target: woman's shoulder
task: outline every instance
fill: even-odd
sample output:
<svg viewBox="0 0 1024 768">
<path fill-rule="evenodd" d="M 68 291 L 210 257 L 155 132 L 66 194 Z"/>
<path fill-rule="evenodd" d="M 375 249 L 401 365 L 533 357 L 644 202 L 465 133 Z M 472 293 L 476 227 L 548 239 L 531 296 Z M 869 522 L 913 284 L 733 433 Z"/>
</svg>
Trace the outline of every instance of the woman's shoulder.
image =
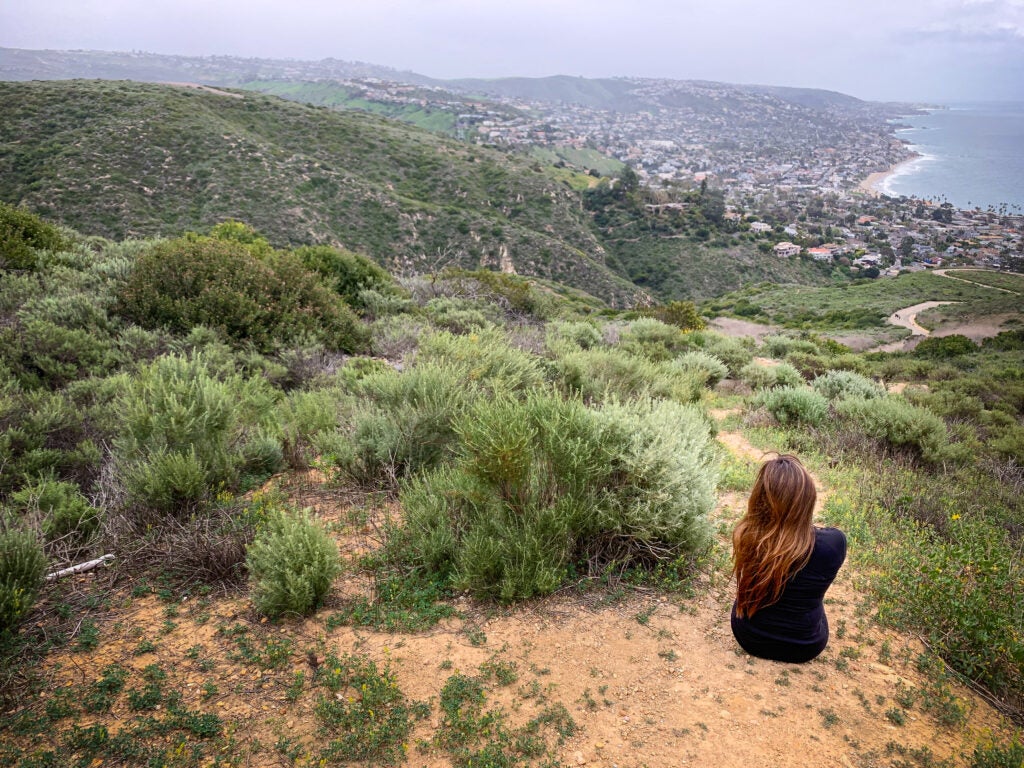
<svg viewBox="0 0 1024 768">
<path fill-rule="evenodd" d="M 815 548 L 829 550 L 841 557 L 845 557 L 847 543 L 845 535 L 840 529 L 832 527 L 815 527 Z"/>
</svg>

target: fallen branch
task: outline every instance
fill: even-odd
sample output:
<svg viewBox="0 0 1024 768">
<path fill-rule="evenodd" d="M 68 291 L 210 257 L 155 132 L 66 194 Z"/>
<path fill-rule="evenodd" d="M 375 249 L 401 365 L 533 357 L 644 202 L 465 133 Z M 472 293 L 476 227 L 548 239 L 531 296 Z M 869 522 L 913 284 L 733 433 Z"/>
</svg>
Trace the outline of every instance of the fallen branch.
<svg viewBox="0 0 1024 768">
<path fill-rule="evenodd" d="M 45 580 L 50 581 L 69 575 L 84 572 L 108 563 L 116 557 L 112 554 L 105 554 L 100 558 L 59 570 L 46 575 Z"/>
</svg>

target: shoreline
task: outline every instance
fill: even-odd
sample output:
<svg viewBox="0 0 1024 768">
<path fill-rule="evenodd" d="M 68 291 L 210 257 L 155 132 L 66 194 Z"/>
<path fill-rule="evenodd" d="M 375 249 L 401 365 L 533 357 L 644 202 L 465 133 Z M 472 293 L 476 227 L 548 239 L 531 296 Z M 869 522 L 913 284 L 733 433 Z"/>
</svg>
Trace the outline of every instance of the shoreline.
<svg viewBox="0 0 1024 768">
<path fill-rule="evenodd" d="M 884 194 L 879 188 L 885 180 L 896 173 L 905 166 L 916 161 L 923 156 L 915 152 L 909 157 L 893 165 L 888 169 L 884 171 L 873 172 L 864 179 L 858 183 L 856 189 L 873 197 L 878 197 Z"/>
</svg>

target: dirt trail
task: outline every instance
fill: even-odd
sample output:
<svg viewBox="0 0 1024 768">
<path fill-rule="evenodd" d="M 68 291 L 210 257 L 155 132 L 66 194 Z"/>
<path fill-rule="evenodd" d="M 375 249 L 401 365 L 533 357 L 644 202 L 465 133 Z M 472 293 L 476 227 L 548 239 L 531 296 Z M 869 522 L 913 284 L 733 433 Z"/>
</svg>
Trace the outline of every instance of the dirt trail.
<svg viewBox="0 0 1024 768">
<path fill-rule="evenodd" d="M 307 745 L 317 741 L 312 693 L 291 701 L 285 691 L 295 672 L 310 674 L 306 652 L 363 653 L 382 664 L 390 660 L 400 687 L 410 699 L 432 702 L 431 716 L 413 733 L 413 743 L 429 739 L 440 724 L 439 691 L 456 670 L 472 675 L 489 659 L 515 663 L 520 679 L 489 694 L 489 705 L 501 705 L 512 724 L 523 724 L 546 704 L 564 703 L 581 729 L 556 752 L 561 764 L 625 768 L 677 766 L 866 768 L 894 764 L 893 750 L 929 750 L 936 759 L 956 758 L 988 729 L 1000 730 L 998 714 L 964 689 L 956 692 L 972 709 L 967 727 L 946 728 L 914 705 L 899 726 L 887 716 L 901 692 L 925 685 L 912 662 L 921 649 L 916 640 L 873 627 L 853 569 L 845 565 L 826 602 L 833 638 L 822 657 L 801 666 L 752 658 L 738 648 L 728 628 L 732 589 L 728 575 L 728 533 L 746 503 L 742 493 L 724 493 L 713 515 L 721 545 L 689 596 L 635 593 L 618 600 L 599 590 L 591 599 L 573 592 L 502 611 L 462 598 L 457 603 L 462 615 L 421 634 L 397 634 L 350 627 L 327 628 L 330 607 L 302 623 L 262 626 L 245 598 L 216 601 L 202 625 L 179 618 L 180 628 L 160 633 L 167 607 L 153 596 L 136 600 L 112 620 L 100 648 L 90 653 L 51 657 L 47 664 L 52 687 L 97 679 L 103 667 L 115 660 L 139 670 L 158 660 L 185 692 L 185 705 L 214 710 L 234 726 L 237 741 L 264 745 L 245 759 L 249 767 L 287 764 L 269 747 L 284 736 Z M 295 650 L 287 667 L 276 674 L 230 659 L 233 640 L 216 629 L 240 620 L 273 638 L 290 636 Z M 314 505 L 319 516 L 338 525 L 351 518 L 351 507 L 335 501 L 309 477 L 307 495 L 295 494 L 297 503 Z M 348 557 L 375 544 L 372 520 L 357 524 L 339 542 Z M 764 454 L 737 432 L 721 432 L 718 440 L 738 458 L 757 464 Z M 410 748 L 408 766 L 449 768 L 448 756 Z M 331 604 L 368 588 L 361 576 L 350 571 L 339 583 Z M 141 635 L 160 639 L 151 653 L 132 651 Z M 193 659 L 195 648 L 217 662 L 204 673 Z M 213 680 L 220 693 L 201 699 L 200 691 Z M 819 484 L 819 506 L 829 492 Z"/>
<path fill-rule="evenodd" d="M 1009 293 L 1013 295 L 1022 295 L 1018 292 L 1010 289 L 990 285 L 972 280 L 959 274 L 955 275 L 949 274 L 949 270 L 945 269 L 936 269 L 933 273 L 947 278 L 964 282 L 1002 292 Z M 987 272 L 991 270 L 973 269 L 975 270 L 964 270 L 968 272 L 974 271 Z M 998 271 L 993 273 L 1000 274 Z"/>
<path fill-rule="evenodd" d="M 166 82 L 162 84 L 177 87 L 188 88 L 202 91 L 217 95 L 238 99 L 244 99 L 245 95 L 233 93 L 209 86 L 196 83 L 180 82 Z"/>
</svg>

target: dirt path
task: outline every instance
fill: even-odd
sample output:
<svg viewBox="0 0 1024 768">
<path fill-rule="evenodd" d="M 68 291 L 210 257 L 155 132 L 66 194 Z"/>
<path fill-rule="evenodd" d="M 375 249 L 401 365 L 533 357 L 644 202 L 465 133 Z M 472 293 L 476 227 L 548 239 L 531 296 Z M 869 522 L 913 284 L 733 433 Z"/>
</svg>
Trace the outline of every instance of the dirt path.
<svg viewBox="0 0 1024 768">
<path fill-rule="evenodd" d="M 245 95 L 233 93 L 209 86 L 196 83 L 180 82 L 166 82 L 162 84 L 178 87 L 188 88 L 202 91 L 217 95 L 238 99 L 244 99 Z"/>
<path fill-rule="evenodd" d="M 1020 292 L 1015 291 L 974 281 L 962 276 L 949 274 L 949 270 L 945 269 L 937 269 L 932 273 L 934 274 L 978 286 L 1019 296 Z M 987 270 L 977 270 L 966 270 L 969 271 L 989 271 Z"/>
</svg>

